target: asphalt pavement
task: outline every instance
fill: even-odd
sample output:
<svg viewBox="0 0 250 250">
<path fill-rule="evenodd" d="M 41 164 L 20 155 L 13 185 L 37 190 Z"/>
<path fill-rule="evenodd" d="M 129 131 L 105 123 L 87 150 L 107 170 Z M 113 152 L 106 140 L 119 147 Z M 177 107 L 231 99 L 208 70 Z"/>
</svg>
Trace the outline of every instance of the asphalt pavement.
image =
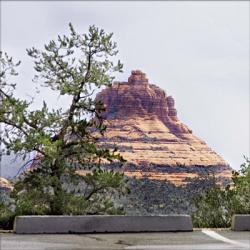
<svg viewBox="0 0 250 250">
<path fill-rule="evenodd" d="M 250 232 L 234 232 L 230 230 L 220 230 L 205 229 L 201 230 L 194 230 L 194 232 L 166 233 L 141 233 L 91 234 L 52 234 L 24 235 L 9 233 L 0 233 L 0 249 L 3 250 L 85 250 L 89 249 L 112 250 L 117 249 L 138 250 L 242 250 L 250 250 Z"/>
</svg>

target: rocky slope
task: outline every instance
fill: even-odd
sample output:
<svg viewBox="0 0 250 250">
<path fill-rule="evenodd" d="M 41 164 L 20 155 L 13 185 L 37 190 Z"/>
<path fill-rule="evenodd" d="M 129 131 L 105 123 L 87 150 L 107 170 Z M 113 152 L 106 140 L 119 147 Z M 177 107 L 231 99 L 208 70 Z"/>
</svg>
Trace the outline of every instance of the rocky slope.
<svg viewBox="0 0 250 250">
<path fill-rule="evenodd" d="M 184 182 L 187 177 L 195 177 L 202 172 L 208 170 L 219 176 L 225 177 L 230 176 L 231 170 L 227 163 L 217 154 L 207 146 L 205 142 L 196 137 L 189 128 L 178 119 L 174 98 L 168 95 L 161 89 L 154 84 L 150 84 L 145 74 L 138 70 L 134 70 L 128 80 L 128 82 L 114 82 L 111 88 L 106 88 L 97 95 L 96 99 L 104 103 L 106 110 L 103 114 L 107 128 L 106 132 L 104 137 L 100 139 L 100 144 L 106 147 L 116 147 L 128 162 L 125 168 L 125 173 L 130 176 L 135 176 L 139 178 L 145 177 L 150 179 L 167 180 L 171 181 L 177 184 Z"/>
</svg>

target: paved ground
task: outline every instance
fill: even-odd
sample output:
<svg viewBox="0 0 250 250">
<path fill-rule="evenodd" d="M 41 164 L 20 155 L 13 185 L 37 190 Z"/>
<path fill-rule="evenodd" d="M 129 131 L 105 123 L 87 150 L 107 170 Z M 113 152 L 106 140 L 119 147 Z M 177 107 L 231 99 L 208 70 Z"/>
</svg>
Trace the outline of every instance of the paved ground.
<svg viewBox="0 0 250 250">
<path fill-rule="evenodd" d="M 183 233 L 137 233 L 107 234 L 87 234 L 77 235 L 73 234 L 61 235 L 18 235 L 10 233 L 4 233 L 0 234 L 1 250 L 84 250 L 91 249 L 110 250 L 114 249 L 147 250 L 216 250 L 242 250 L 250 249 L 250 232 L 234 232 L 227 230 L 214 231 L 210 230 L 198 230 L 198 231 Z"/>
</svg>

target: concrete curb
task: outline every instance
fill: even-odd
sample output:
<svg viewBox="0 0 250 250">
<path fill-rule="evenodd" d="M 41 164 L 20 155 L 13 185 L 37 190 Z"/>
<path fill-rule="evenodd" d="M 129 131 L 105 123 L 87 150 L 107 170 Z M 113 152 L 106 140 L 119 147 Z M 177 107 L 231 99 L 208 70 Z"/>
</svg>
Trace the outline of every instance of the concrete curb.
<svg viewBox="0 0 250 250">
<path fill-rule="evenodd" d="M 250 231 L 250 214 L 235 214 L 234 216 L 233 214 L 232 221 L 232 230 L 237 231 Z"/>
<path fill-rule="evenodd" d="M 192 221 L 190 215 L 174 215 L 152 216 L 127 216 L 100 215 L 96 216 L 16 216 L 14 224 L 14 232 L 18 234 L 39 234 L 48 233 L 46 234 L 55 233 L 101 233 L 142 232 L 162 232 L 193 231 Z"/>
</svg>

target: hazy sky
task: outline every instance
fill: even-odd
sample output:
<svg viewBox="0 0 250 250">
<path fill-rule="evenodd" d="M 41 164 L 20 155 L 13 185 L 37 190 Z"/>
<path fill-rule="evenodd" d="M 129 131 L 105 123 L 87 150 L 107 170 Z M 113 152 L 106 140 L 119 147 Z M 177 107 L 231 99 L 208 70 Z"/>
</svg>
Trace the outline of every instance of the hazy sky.
<svg viewBox="0 0 250 250">
<path fill-rule="evenodd" d="M 249 2 L 225 1 L 217 2 L 213 1 L 143 2 L 105 2 L 69 1 L 43 2 L 21 1 L 15 2 L 1 1 L 1 49 L 23 62 L 19 69 L 20 76 L 17 82 L 21 84 L 18 89 L 20 96 L 32 95 L 34 87 L 31 80 L 33 75 L 31 59 L 26 55 L 25 49 L 34 46 L 39 48 L 50 40 L 56 38 L 58 34 L 68 34 L 68 23 L 72 22 L 76 30 L 82 33 L 86 32 L 89 25 L 94 24 L 108 32 L 114 32 L 114 38 L 117 42 L 120 52 L 118 56 L 124 64 L 124 73 L 119 75 L 117 80 L 126 80 L 132 69 L 140 69 L 147 74 L 150 82 L 158 85 L 175 98 L 179 118 L 193 130 L 194 134 L 206 141 L 208 145 L 223 157 L 233 167 L 237 169 L 243 161 L 243 155 L 249 156 L 249 10 Z M 52 106 L 62 102 L 45 91 L 37 98 L 37 105 L 44 97 Z"/>
</svg>

